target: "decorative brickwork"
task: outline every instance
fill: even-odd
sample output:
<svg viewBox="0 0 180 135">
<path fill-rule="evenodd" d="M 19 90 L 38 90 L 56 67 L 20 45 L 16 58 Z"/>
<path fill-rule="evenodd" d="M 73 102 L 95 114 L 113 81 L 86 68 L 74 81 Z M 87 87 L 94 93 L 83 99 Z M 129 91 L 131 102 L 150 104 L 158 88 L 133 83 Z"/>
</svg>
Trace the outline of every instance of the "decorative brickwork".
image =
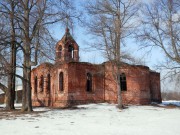
<svg viewBox="0 0 180 135">
<path fill-rule="evenodd" d="M 112 75 L 112 71 L 109 61 L 98 65 L 84 62 L 79 62 L 79 48 L 77 44 L 70 34 L 67 28 L 64 37 L 56 44 L 56 60 L 55 64 L 45 63 L 42 64 L 32 70 L 32 76 L 31 80 L 32 86 L 32 98 L 33 106 L 44 106 L 61 107 L 65 107 L 78 104 L 93 103 L 108 102 L 113 103 L 117 103 L 117 85 Z M 121 75 L 120 77 L 123 89 L 122 93 L 123 103 L 126 104 L 148 104 L 153 101 L 161 102 L 160 81 L 160 74 L 155 72 L 150 71 L 148 67 L 144 66 L 123 64 L 120 70 Z"/>
</svg>

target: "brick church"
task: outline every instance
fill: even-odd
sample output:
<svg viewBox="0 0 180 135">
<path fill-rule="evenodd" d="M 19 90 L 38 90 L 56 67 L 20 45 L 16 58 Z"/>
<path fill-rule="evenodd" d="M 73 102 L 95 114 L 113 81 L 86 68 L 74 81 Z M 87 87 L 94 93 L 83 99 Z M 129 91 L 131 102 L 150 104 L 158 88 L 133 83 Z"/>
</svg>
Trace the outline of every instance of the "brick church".
<svg viewBox="0 0 180 135">
<path fill-rule="evenodd" d="M 117 85 L 113 78 L 110 62 L 105 62 L 101 64 L 93 64 L 85 62 L 79 62 L 79 47 L 78 45 L 71 35 L 67 27 L 65 34 L 60 41 L 57 42 L 55 50 L 56 50 L 56 59 L 55 64 L 48 63 L 44 63 L 40 65 L 32 70 L 31 80 L 32 90 L 32 102 L 33 106 L 42 106 L 61 107 L 65 107 L 76 104 L 97 103 L 107 102 L 112 103 L 117 103 Z M 148 104 L 152 102 L 161 102 L 160 81 L 160 74 L 149 69 L 150 68 L 145 66 L 139 65 L 135 65 L 123 64 L 120 70 L 120 78 L 122 95 L 123 103 L 126 104 L 142 104 L 140 105 Z"/>
</svg>

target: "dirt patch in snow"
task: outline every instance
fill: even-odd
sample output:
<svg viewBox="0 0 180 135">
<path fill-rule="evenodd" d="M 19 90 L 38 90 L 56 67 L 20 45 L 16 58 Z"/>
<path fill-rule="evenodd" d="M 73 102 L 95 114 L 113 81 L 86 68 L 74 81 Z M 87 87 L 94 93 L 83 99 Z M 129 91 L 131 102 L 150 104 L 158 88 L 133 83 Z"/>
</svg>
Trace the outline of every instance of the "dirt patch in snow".
<svg viewBox="0 0 180 135">
<path fill-rule="evenodd" d="M 74 107 L 59 108 L 43 107 L 34 107 L 34 110 L 36 111 L 28 112 L 23 112 L 19 109 L 17 109 L 9 111 L 5 110 L 5 108 L 4 107 L 0 107 L 0 120 L 3 119 L 9 120 L 16 119 L 19 117 L 27 117 L 27 119 L 29 115 L 30 116 L 32 117 L 29 119 L 34 119 L 36 117 L 42 117 L 42 115 L 41 114 L 49 111 L 56 110 L 80 110 L 84 109 L 83 110 L 87 109 L 86 107 L 82 107 L 72 106 Z M 39 111 L 40 110 L 42 111 Z"/>
<path fill-rule="evenodd" d="M 8 111 L 3 108 L 0 108 L 0 119 L 4 119 L 9 120 L 16 119 L 18 117 L 22 117 L 28 115 L 30 115 L 34 117 L 39 117 L 41 113 L 47 112 L 45 111 L 34 111 L 30 113 L 28 112 L 23 112 L 19 109 L 11 110 L 13 111 Z"/>
</svg>

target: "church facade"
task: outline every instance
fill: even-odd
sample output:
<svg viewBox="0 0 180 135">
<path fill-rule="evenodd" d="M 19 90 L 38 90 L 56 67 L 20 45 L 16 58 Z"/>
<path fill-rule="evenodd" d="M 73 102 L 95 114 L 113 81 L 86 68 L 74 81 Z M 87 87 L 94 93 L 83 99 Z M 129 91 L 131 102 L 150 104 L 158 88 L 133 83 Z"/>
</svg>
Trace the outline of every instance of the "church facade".
<svg viewBox="0 0 180 135">
<path fill-rule="evenodd" d="M 78 45 L 71 35 L 67 27 L 65 34 L 60 41 L 57 42 L 55 50 L 56 50 L 56 60 L 55 64 L 48 63 L 44 63 L 40 65 L 32 70 L 31 78 L 32 92 L 32 102 L 33 106 L 41 106 L 62 107 L 66 107 L 77 104 L 96 103 L 108 102 L 111 103 L 117 103 L 117 84 L 113 77 L 112 70 L 110 62 L 105 62 L 101 64 L 94 64 L 83 62 L 79 62 L 79 47 Z M 148 67 L 140 65 L 131 65 L 123 63 L 120 72 L 120 80 L 121 86 L 122 100 L 124 104 L 142 104 L 140 105 L 149 104 L 152 102 L 161 102 L 160 79 L 160 74 L 156 72 L 152 71 Z"/>
</svg>

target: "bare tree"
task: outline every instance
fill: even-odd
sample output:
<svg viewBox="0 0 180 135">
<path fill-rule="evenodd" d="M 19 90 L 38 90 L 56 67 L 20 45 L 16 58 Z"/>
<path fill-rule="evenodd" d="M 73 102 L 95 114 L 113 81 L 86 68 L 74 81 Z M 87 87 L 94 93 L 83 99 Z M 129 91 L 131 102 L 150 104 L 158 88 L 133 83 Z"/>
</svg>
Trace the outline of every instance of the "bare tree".
<svg viewBox="0 0 180 135">
<path fill-rule="evenodd" d="M 64 20 L 67 16 L 66 10 L 62 8 L 70 8 L 70 2 L 61 0 L 57 1 L 47 1 L 41 0 L 43 1 L 35 0 L 23 0 L 25 1 L 21 1 L 18 5 L 19 9 L 20 10 L 18 11 L 23 13 L 18 16 L 19 22 L 18 20 L 19 26 L 22 30 L 22 36 L 21 38 L 23 42 L 23 44 L 22 48 L 24 56 L 23 69 L 23 79 L 24 77 L 23 84 L 23 100 L 22 111 L 32 111 L 31 98 L 31 80 L 30 82 L 31 76 L 31 67 L 37 65 L 37 60 L 38 52 L 40 52 L 40 46 L 42 49 L 41 41 L 44 40 L 45 33 L 44 33 L 46 30 L 46 34 L 48 32 L 47 25 L 55 23 Z M 32 57 L 32 52 L 34 49 L 34 61 Z M 44 34 L 43 38 L 40 37 Z M 42 33 L 40 32 L 45 31 Z M 59 3 L 54 3 L 57 2 Z"/>
<path fill-rule="evenodd" d="M 141 18 L 140 20 L 141 24 L 138 31 L 137 32 L 136 37 L 141 44 L 143 48 L 146 47 L 151 47 L 149 48 L 155 47 L 160 48 L 165 55 L 165 61 L 159 64 L 158 66 L 161 70 L 164 69 L 167 71 L 174 71 L 172 72 L 168 72 L 168 74 L 166 74 L 166 78 L 167 77 L 180 73 L 180 43 L 180 1 L 174 0 L 160 0 L 156 1 L 152 1 L 151 3 L 147 3 L 143 5 L 143 7 L 141 11 Z"/>
<path fill-rule="evenodd" d="M 16 65 L 16 27 L 16 22 L 14 17 L 15 15 L 15 11 L 17 2 L 16 2 L 12 0 L 8 0 L 10 1 L 1 2 L 0 5 L 1 9 L 0 12 L 5 21 L 3 21 L 3 25 L 9 24 L 8 27 L 5 28 L 7 29 L 2 28 L 1 30 L 2 30 L 6 33 L 2 33 L 1 38 L 1 46 L 3 49 L 1 50 L 8 50 L 9 47 L 10 56 L 11 57 L 7 58 L 8 54 L 1 55 L 1 57 L 5 63 L 1 65 L 3 65 L 5 66 L 4 71 L 5 74 L 3 75 L 7 75 L 8 81 L 7 88 L 5 92 L 6 94 L 6 109 L 9 110 L 14 109 L 15 90 L 15 83 Z M 9 32 L 6 31 L 10 30 L 9 31 Z"/>
<path fill-rule="evenodd" d="M 105 55 L 104 56 L 109 60 L 110 64 L 111 64 L 113 77 L 117 84 L 118 98 L 118 108 L 122 109 L 123 107 L 121 95 L 120 74 L 120 70 L 123 58 L 128 58 L 121 50 L 123 44 L 126 38 L 132 34 L 132 31 L 135 26 L 135 25 L 134 21 L 138 11 L 137 6 L 138 2 L 135 0 L 93 0 L 95 1 L 88 2 L 85 6 L 88 12 L 92 17 L 90 19 L 88 24 L 87 22 L 88 29 L 91 33 L 97 37 L 94 43 L 94 47 L 103 51 Z"/>
<path fill-rule="evenodd" d="M 7 84 L 5 84 L 5 77 L 4 77 L 6 73 L 6 70 L 4 69 L 8 69 L 5 67 L 9 64 L 7 60 L 7 54 L 5 58 L 6 50 L 4 44 L 4 38 L 6 37 L 7 33 L 8 32 L 4 29 L 7 29 L 3 27 L 4 25 L 4 20 L 5 18 L 1 15 L 3 14 L 0 14 L 2 19 L 0 22 L 0 88 L 5 94 L 6 92 L 8 88 L 7 89 Z"/>
<path fill-rule="evenodd" d="M 42 54 L 45 56 L 45 49 L 42 48 L 46 45 L 52 46 L 52 42 L 50 41 L 54 41 L 48 28 L 49 25 L 54 23 L 61 22 L 68 16 L 69 18 L 74 17 L 78 17 L 74 14 L 69 15 L 67 11 L 68 8 L 71 8 L 71 3 L 67 0 L 53 0 L 55 1 L 47 0 L 25 0 L 19 1 L 9 0 L 11 1 L 0 2 L 1 6 L 6 8 L 4 9 L 8 9 L 10 8 L 12 3 L 16 5 L 17 9 L 13 4 L 12 6 L 14 11 L 5 10 L 1 10 L 1 14 L 2 12 L 10 21 L 12 17 L 13 19 L 13 23 L 12 27 L 9 27 L 9 31 L 11 31 L 11 35 L 15 34 L 15 40 L 13 36 L 10 36 L 13 38 L 11 39 L 6 40 L 12 43 L 16 43 L 17 49 L 17 50 L 22 57 L 23 55 L 23 59 L 22 65 L 18 65 L 19 68 L 20 66 L 23 70 L 23 77 L 16 74 L 16 76 L 17 76 L 22 79 L 23 85 L 22 111 L 32 111 L 31 96 L 31 84 L 30 80 L 31 76 L 31 67 L 37 65 L 39 55 Z M 13 33 L 14 31 L 15 29 L 18 33 Z M 12 59 L 15 59 L 14 53 Z M 8 88 L 10 87 L 8 84 Z M 13 97 L 12 95 L 11 98 Z"/>
</svg>

